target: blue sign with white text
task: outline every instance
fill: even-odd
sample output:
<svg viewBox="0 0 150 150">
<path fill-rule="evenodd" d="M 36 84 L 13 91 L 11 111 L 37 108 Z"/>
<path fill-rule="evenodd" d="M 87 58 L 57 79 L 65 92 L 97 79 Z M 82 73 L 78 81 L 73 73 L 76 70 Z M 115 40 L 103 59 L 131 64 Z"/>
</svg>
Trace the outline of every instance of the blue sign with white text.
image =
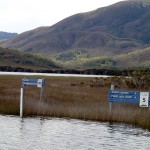
<svg viewBox="0 0 150 150">
<path fill-rule="evenodd" d="M 43 79 L 35 79 L 27 78 L 23 78 L 22 81 L 22 85 L 25 86 L 26 85 L 35 86 L 43 87 L 45 84 L 45 80 Z M 39 86 L 39 85 L 40 85 L 41 86 Z"/>
<path fill-rule="evenodd" d="M 140 99 L 140 92 L 136 91 L 130 91 L 116 90 L 110 90 L 109 93 L 109 101 L 112 102 L 122 102 L 133 103 L 138 104 Z"/>
</svg>

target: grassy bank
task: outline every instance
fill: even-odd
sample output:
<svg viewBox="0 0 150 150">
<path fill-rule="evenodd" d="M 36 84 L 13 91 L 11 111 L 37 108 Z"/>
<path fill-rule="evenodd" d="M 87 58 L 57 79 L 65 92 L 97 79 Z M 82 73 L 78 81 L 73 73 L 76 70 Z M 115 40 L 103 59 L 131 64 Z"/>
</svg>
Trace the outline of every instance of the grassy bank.
<svg viewBox="0 0 150 150">
<path fill-rule="evenodd" d="M 127 123 L 139 126 L 150 130 L 150 111 L 146 108 L 139 108 L 138 105 L 132 104 L 114 104 L 113 107 L 112 112 L 109 111 L 109 104 L 107 96 L 108 96 L 108 91 L 112 82 L 115 83 L 116 89 L 141 90 L 150 90 L 148 89 L 141 89 L 140 85 L 142 83 L 134 79 L 134 80 L 123 78 L 106 78 L 108 79 L 102 78 L 90 78 L 52 77 L 46 77 L 46 84 L 44 93 L 44 97 L 43 101 L 39 101 L 40 89 L 35 87 L 26 87 L 25 94 L 24 115 L 41 115 L 46 116 L 65 117 L 82 119 L 87 120 L 105 121 L 116 122 L 120 122 Z M 20 95 L 21 79 L 24 77 L 18 76 L 0 76 L 0 113 L 4 114 L 19 115 L 19 101 Z"/>
</svg>

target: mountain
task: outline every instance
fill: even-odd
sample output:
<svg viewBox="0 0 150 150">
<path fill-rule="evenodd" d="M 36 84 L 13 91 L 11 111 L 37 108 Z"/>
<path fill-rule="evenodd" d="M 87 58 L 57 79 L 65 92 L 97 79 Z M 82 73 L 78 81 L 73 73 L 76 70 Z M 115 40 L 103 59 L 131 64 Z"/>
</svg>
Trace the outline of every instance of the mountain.
<svg viewBox="0 0 150 150">
<path fill-rule="evenodd" d="M 117 56 L 114 57 L 114 58 L 116 62 L 116 64 L 115 65 L 119 67 L 124 67 L 128 66 L 133 67 L 149 67 L 150 69 L 150 58 L 149 60 L 150 52 L 150 47 L 147 48 L 136 52 L 136 51 L 126 54 Z"/>
<path fill-rule="evenodd" d="M 6 67 L 13 67 L 17 68 L 17 67 L 33 69 L 39 70 L 40 69 L 55 69 L 59 68 L 53 61 L 49 60 L 46 59 L 39 56 L 33 55 L 27 53 L 21 52 L 14 50 L 9 49 L 0 47 L 0 68 L 8 66 Z"/>
<path fill-rule="evenodd" d="M 55 61 L 61 65 L 67 68 L 84 69 L 96 69 L 109 68 L 107 69 L 114 68 L 150 68 L 150 58 L 149 60 L 150 52 L 150 47 L 143 49 L 138 51 L 130 52 L 126 54 L 117 55 L 112 57 L 104 56 L 99 56 L 91 58 L 87 57 L 87 53 L 86 55 L 85 51 L 73 51 L 65 52 L 61 54 L 54 58 L 53 57 L 53 61 Z"/>
<path fill-rule="evenodd" d="M 0 40 L 4 40 L 9 39 L 17 35 L 17 33 L 11 33 L 0 31 Z"/>
<path fill-rule="evenodd" d="M 107 7 L 100 8 L 93 11 L 73 15 L 59 22 L 52 26 L 48 27 L 40 27 L 36 29 L 29 31 L 25 32 L 14 37 L 2 44 L 0 46 L 16 49 L 22 51 L 28 52 L 41 53 L 46 55 L 59 54 L 67 51 L 74 50 L 81 50 L 86 51 L 88 57 L 103 56 L 111 56 L 123 54 L 126 54 L 133 51 L 138 51 L 149 46 L 150 46 L 150 35 L 149 37 L 150 30 L 149 26 L 150 22 L 150 2 L 143 0 L 131 0 L 129 1 L 124 1 L 111 5 Z"/>
</svg>

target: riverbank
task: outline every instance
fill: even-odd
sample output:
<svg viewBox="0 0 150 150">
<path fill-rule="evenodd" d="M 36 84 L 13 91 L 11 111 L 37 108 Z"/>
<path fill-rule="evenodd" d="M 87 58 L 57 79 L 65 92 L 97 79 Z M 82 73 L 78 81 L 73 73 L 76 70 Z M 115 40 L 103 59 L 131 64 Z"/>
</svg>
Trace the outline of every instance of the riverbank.
<svg viewBox="0 0 150 150">
<path fill-rule="evenodd" d="M 131 81 L 131 79 L 115 77 L 109 78 L 104 78 L 92 77 L 88 78 L 78 77 L 44 77 L 46 82 L 43 101 L 39 101 L 40 93 L 40 88 L 32 87 L 26 87 L 25 91 L 25 95 L 24 114 L 26 116 L 34 115 L 38 115 L 58 117 L 64 117 L 81 119 L 88 120 L 100 121 L 119 122 L 132 124 L 150 130 L 150 111 L 146 108 L 139 108 L 139 106 L 134 104 L 114 104 L 111 113 L 109 109 L 108 95 L 108 91 L 112 82 L 115 83 L 115 89 L 126 89 L 137 90 L 138 86 L 140 89 L 140 85 L 134 83 L 135 80 Z M 5 114 L 15 115 L 19 115 L 19 102 L 20 94 L 21 80 L 24 76 L 18 76 L 0 75 L 0 113 Z M 38 76 L 35 78 L 39 78 Z"/>
</svg>

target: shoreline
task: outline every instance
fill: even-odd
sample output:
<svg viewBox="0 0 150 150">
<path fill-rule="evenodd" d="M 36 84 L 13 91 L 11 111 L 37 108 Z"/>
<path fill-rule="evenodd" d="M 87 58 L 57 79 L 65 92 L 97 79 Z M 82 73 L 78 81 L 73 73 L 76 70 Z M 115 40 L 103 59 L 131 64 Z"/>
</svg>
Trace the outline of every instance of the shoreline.
<svg viewBox="0 0 150 150">
<path fill-rule="evenodd" d="M 13 75 L 22 76 L 26 75 L 29 76 L 40 76 L 55 77 L 85 77 L 94 78 L 98 77 L 99 78 L 103 77 L 104 78 L 111 77 L 113 76 L 103 75 L 92 75 L 78 74 L 68 74 L 54 73 L 35 73 L 21 72 L 1 72 L 0 70 L 0 75 Z"/>
<path fill-rule="evenodd" d="M 129 82 L 131 80 L 127 78 L 118 78 L 120 77 L 112 78 L 91 78 L 75 77 L 71 78 L 61 77 L 53 77 L 49 76 L 51 77 L 46 77 L 46 82 L 43 101 L 39 101 L 40 88 L 27 86 L 25 91 L 24 114 L 26 116 L 36 116 L 64 118 L 77 119 L 95 121 L 119 123 L 123 123 L 128 124 L 150 130 L 150 110 L 143 108 L 139 108 L 138 104 L 132 104 L 116 103 L 113 107 L 111 113 L 109 109 L 108 95 L 108 91 L 112 82 L 115 82 L 116 88 L 120 88 L 125 89 L 128 84 L 128 88 L 133 89 L 133 85 Z M 15 115 L 19 116 L 19 103 L 21 83 L 22 76 L 0 75 L 0 114 Z M 126 85 L 124 81 L 127 81 Z"/>
</svg>

